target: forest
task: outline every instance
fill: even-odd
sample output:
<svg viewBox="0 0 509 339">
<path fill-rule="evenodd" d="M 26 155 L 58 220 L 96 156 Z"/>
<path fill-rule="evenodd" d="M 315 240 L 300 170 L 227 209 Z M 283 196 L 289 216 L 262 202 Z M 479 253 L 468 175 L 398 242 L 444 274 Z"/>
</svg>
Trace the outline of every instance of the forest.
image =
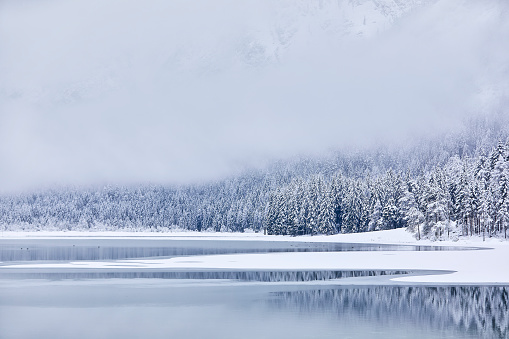
<svg viewBox="0 0 509 339">
<path fill-rule="evenodd" d="M 381 148 L 348 153 L 337 152 L 327 157 L 305 157 L 278 161 L 263 169 L 249 170 L 240 175 L 204 184 L 172 186 L 151 185 L 135 186 L 72 187 L 0 196 L 0 229 L 5 230 L 90 230 L 159 231 L 182 230 L 228 232 L 262 231 L 268 234 L 292 236 L 360 232 L 407 227 L 416 234 L 416 238 L 443 239 L 456 239 L 460 236 L 506 237 L 509 220 L 509 138 L 501 125 L 476 122 L 463 132 L 437 140 L 420 143 L 399 152 Z"/>
</svg>

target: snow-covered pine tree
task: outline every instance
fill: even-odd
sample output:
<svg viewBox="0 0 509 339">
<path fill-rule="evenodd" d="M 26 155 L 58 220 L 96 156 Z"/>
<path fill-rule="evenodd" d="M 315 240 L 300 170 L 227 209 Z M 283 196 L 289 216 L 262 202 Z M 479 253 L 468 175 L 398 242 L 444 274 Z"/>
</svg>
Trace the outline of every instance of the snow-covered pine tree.
<svg viewBox="0 0 509 339">
<path fill-rule="evenodd" d="M 419 209 L 416 197 L 414 193 L 418 192 L 416 188 L 417 187 L 417 183 L 407 178 L 407 183 L 405 187 L 404 191 L 399 201 L 401 212 L 408 228 L 412 231 L 416 233 L 417 239 L 420 240 L 421 238 L 421 232 L 420 227 L 425 221 L 424 215 Z"/>
<path fill-rule="evenodd" d="M 368 231 L 375 231 L 383 229 L 382 208 L 380 202 L 380 200 L 376 197 L 375 196 L 371 209 L 368 226 Z"/>
<path fill-rule="evenodd" d="M 320 199 L 320 205 L 319 220 L 318 233 L 323 234 L 330 235 L 335 233 L 336 231 L 334 220 L 334 214 L 333 199 L 331 189 L 329 185 L 324 184 L 322 193 Z"/>
<path fill-rule="evenodd" d="M 336 233 L 342 233 L 343 215 L 344 208 L 343 205 L 343 199 L 345 188 L 344 180 L 342 175 L 339 173 L 332 177 L 331 184 L 331 197 L 333 206 L 334 216 L 334 220 L 336 231 Z"/>
</svg>

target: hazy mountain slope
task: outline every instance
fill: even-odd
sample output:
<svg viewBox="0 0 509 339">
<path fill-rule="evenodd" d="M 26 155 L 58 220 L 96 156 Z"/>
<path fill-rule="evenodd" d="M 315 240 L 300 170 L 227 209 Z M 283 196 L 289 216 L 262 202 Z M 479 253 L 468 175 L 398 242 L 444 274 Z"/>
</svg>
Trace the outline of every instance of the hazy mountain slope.
<svg viewBox="0 0 509 339">
<path fill-rule="evenodd" d="M 457 0 L 416 1 L 232 1 L 153 1 L 141 4 L 137 1 L 8 1 L 0 3 L 0 160 L 0 185 L 3 190 L 29 189 L 41 185 L 107 183 L 182 183 L 212 179 L 231 174 L 232 169 L 298 154 L 312 154 L 332 148 L 365 147 L 377 143 L 409 144 L 416 137 L 439 134 L 458 127 L 465 115 L 503 111 L 507 104 L 509 55 L 505 38 L 509 35 L 507 3 L 500 0 L 475 1 Z"/>
</svg>

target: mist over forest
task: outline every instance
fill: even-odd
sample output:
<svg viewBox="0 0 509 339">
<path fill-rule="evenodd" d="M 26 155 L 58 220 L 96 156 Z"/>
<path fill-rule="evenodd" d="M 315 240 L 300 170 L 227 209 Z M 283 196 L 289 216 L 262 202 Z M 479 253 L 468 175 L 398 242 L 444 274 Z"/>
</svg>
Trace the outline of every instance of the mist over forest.
<svg viewBox="0 0 509 339">
<path fill-rule="evenodd" d="M 273 163 L 265 169 L 247 171 L 242 174 L 204 184 L 167 186 L 159 185 L 145 185 L 90 187 L 69 187 L 0 197 L 0 225 L 5 230 L 86 230 L 160 231 L 183 230 L 228 232 L 263 231 L 269 234 L 304 235 L 360 232 L 407 227 L 415 232 L 417 237 L 436 239 L 456 239 L 461 235 L 476 235 L 507 237 L 507 227 L 509 223 L 509 134 L 507 130 L 478 121 L 464 134 L 413 147 L 404 152 L 393 152 L 381 149 L 348 154 L 338 153 L 318 158 L 297 158 Z"/>
<path fill-rule="evenodd" d="M 410 227 L 418 237 L 441 239 L 477 234 L 505 237 L 509 220 L 507 185 L 509 178 L 509 46 L 509 6 L 505 1 L 427 0 L 397 1 L 382 0 L 244 1 L 133 1 L 5 1 L 0 2 L 0 228 L 7 230 L 136 230 L 261 231 L 291 235 L 344 233 Z"/>
</svg>

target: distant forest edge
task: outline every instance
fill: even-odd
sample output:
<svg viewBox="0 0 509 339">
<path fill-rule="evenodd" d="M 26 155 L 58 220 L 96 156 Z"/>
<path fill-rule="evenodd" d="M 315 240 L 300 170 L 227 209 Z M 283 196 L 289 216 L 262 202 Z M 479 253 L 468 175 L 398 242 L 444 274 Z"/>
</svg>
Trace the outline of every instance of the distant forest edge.
<svg viewBox="0 0 509 339">
<path fill-rule="evenodd" d="M 399 151 L 366 151 L 348 155 L 339 153 L 328 158 L 281 161 L 263 170 L 251 171 L 239 176 L 207 184 L 175 187 L 152 186 L 124 187 L 109 186 L 98 189 L 72 188 L 0 197 L 0 229 L 5 230 L 93 230 L 166 231 L 174 229 L 227 232 L 265 231 L 269 234 L 295 235 L 350 233 L 407 227 L 415 232 L 417 238 L 442 239 L 454 239 L 461 235 L 476 235 L 506 237 L 509 220 L 509 150 L 508 133 L 503 129 L 506 123 L 477 122 L 464 132 L 430 143 L 426 143 Z"/>
</svg>

